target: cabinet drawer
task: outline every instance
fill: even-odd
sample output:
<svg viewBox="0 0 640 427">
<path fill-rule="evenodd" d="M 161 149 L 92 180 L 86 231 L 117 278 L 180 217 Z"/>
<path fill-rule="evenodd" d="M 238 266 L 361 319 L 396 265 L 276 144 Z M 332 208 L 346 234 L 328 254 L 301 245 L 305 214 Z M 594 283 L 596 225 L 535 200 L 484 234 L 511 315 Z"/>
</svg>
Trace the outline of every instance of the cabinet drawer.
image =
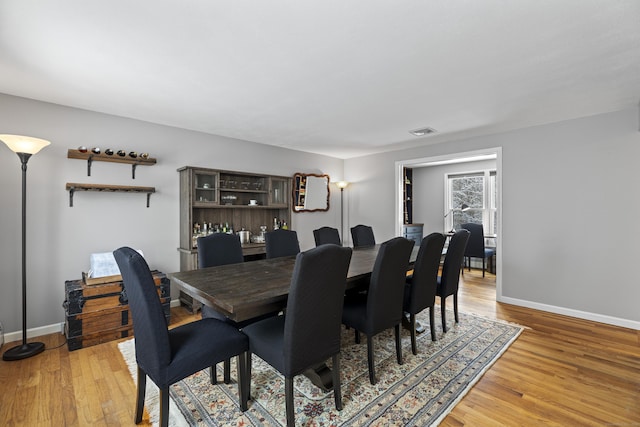
<svg viewBox="0 0 640 427">
<path fill-rule="evenodd" d="M 403 227 L 403 237 L 414 241 L 416 245 L 420 245 L 423 237 L 423 224 L 404 224 Z"/>
<path fill-rule="evenodd" d="M 423 225 L 421 224 L 408 224 L 403 226 L 404 234 L 412 234 L 417 233 L 422 234 L 423 229 Z"/>
<path fill-rule="evenodd" d="M 412 240 L 416 243 L 414 244 L 420 245 L 421 243 L 422 237 L 423 237 L 421 233 L 410 233 L 412 234 L 405 233 L 404 237 L 407 239 Z"/>
</svg>

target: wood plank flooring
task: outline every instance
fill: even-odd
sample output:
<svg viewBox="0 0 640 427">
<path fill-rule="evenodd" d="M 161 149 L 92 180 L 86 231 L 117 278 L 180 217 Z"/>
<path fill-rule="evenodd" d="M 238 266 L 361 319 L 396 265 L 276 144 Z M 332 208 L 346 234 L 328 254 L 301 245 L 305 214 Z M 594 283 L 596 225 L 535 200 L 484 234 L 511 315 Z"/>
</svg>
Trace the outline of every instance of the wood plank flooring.
<svg viewBox="0 0 640 427">
<path fill-rule="evenodd" d="M 465 271 L 460 290 L 460 307 L 462 311 L 517 323 L 528 328 L 469 392 L 443 422 L 442 426 L 518 426 L 541 425 L 574 426 L 640 426 L 640 331 L 625 329 L 495 302 L 495 276 L 489 274 L 483 279 L 480 270 Z M 12 362 L 0 361 L 0 426 L 133 426 L 135 387 L 115 341 L 69 352 L 60 333 L 37 338 L 46 344 L 47 350 L 42 354 L 25 360 Z M 196 318 L 182 308 L 172 308 L 172 326 L 191 321 Z M 142 425 L 150 425 L 146 414 Z M 6 343 L 2 351 L 14 344 Z"/>
</svg>

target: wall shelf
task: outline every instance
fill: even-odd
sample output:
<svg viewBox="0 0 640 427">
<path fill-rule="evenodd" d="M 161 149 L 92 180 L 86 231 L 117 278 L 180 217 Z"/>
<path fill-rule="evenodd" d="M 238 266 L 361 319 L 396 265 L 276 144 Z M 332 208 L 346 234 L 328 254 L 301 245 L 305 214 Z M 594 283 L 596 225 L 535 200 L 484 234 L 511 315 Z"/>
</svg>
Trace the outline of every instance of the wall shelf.
<svg viewBox="0 0 640 427">
<path fill-rule="evenodd" d="M 89 191 L 112 192 L 124 192 L 147 193 L 147 207 L 149 207 L 151 194 L 155 192 L 155 187 L 126 186 L 112 185 L 92 184 L 72 183 L 66 183 L 66 190 L 69 191 L 69 206 L 73 208 L 73 196 L 76 191 Z"/>
<path fill-rule="evenodd" d="M 403 221 L 404 224 L 412 224 L 413 220 L 413 216 L 412 183 L 412 168 L 403 168 L 404 177 L 403 184 L 403 212 L 404 216 Z"/>
<path fill-rule="evenodd" d="M 151 166 L 156 164 L 156 158 L 148 158 L 144 159 L 139 157 L 133 158 L 126 156 L 120 156 L 115 153 L 112 155 L 108 155 L 103 153 L 97 154 L 90 151 L 82 152 L 76 149 L 68 149 L 68 153 L 67 157 L 71 159 L 87 160 L 87 175 L 91 177 L 91 168 L 93 161 L 99 161 L 117 163 L 132 164 L 132 179 L 135 179 L 135 170 L 138 165 L 147 166 Z"/>
</svg>

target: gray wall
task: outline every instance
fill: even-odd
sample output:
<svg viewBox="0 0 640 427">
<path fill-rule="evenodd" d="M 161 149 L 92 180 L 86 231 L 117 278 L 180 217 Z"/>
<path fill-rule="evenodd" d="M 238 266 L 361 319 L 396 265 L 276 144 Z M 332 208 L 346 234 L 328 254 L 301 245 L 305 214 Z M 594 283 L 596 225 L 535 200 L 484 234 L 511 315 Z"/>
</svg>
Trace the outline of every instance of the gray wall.
<svg viewBox="0 0 640 427">
<path fill-rule="evenodd" d="M 439 156 L 502 146 L 502 295 L 498 297 L 503 301 L 640 329 L 640 287 L 632 271 L 640 252 L 637 239 L 640 234 L 640 222 L 636 219 L 639 208 L 637 163 L 640 158 L 640 136 L 638 120 L 638 109 L 627 110 L 497 134 L 346 160 L 345 165 L 345 179 L 353 183 L 346 191 L 349 221 L 367 223 L 374 227 L 377 240 L 387 239 L 395 235 L 395 172 L 394 165 L 396 161 Z"/>
<path fill-rule="evenodd" d="M 142 250 L 151 267 L 167 273 L 179 270 L 179 221 L 179 185 L 178 168 L 187 165 L 290 176 L 297 172 L 328 173 L 333 181 L 342 179 L 343 160 L 226 138 L 19 98 L 0 94 L 0 133 L 28 135 L 48 139 L 53 143 L 31 158 L 28 164 L 27 235 L 28 329 L 64 323 L 64 280 L 79 279 L 82 271 L 88 271 L 90 253 L 111 251 L 119 246 L 128 245 Z M 8 333 L 21 330 L 21 179 L 20 160 L 5 145 L 0 143 L 0 280 L 0 320 Z M 88 178 L 86 161 L 67 159 L 67 150 L 82 145 L 150 153 L 159 162 L 154 167 L 137 167 L 135 180 L 131 180 L 131 165 L 95 162 Z M 292 228 L 298 231 L 302 250 L 315 246 L 311 229 L 324 225 L 338 227 L 340 222 L 340 191 L 331 185 L 331 209 L 325 213 L 292 213 Z M 74 195 L 74 207 L 69 207 L 69 195 L 65 188 L 66 182 L 126 185 L 155 186 L 157 192 L 151 196 L 150 208 L 146 208 L 146 196 L 142 194 L 79 192 Z M 35 335 L 49 330 L 35 330 Z M 175 300 L 177 293 L 175 288 L 172 293 Z"/>
<path fill-rule="evenodd" d="M 285 175 L 301 172 L 327 172 L 333 180 L 344 179 L 352 183 L 345 191 L 345 228 L 361 223 L 373 225 L 378 242 L 395 236 L 395 162 L 484 149 L 488 147 L 502 147 L 502 294 L 500 300 L 640 329 L 640 288 L 633 278 L 633 263 L 640 258 L 640 246 L 635 242 L 640 233 L 640 222 L 635 220 L 640 207 L 636 172 L 640 151 L 637 108 L 628 110 L 504 133 L 346 160 L 336 159 L 49 104 L 0 94 L 0 132 L 30 135 L 51 140 L 52 144 L 29 160 L 28 185 L 28 325 L 34 334 L 49 332 L 47 326 L 64 322 L 64 281 L 78 278 L 88 267 L 90 253 L 108 251 L 125 244 L 143 250 L 152 268 L 167 272 L 178 271 L 178 175 L 175 169 L 187 165 Z M 0 319 L 8 332 L 21 331 L 20 254 L 20 160 L 4 144 L 0 144 Z M 86 176 L 86 162 L 66 158 L 67 149 L 83 145 L 148 152 L 159 161 L 155 167 L 139 167 L 133 181 L 129 165 L 95 162 L 91 177 Z M 322 225 L 340 226 L 340 192 L 332 185 L 331 208 L 327 213 L 292 214 L 292 227 L 298 230 L 303 250 L 313 246 L 312 229 Z M 158 192 L 151 197 L 151 207 L 147 209 L 143 194 L 77 192 L 71 209 L 64 184 L 68 182 L 155 186 Z"/>
</svg>

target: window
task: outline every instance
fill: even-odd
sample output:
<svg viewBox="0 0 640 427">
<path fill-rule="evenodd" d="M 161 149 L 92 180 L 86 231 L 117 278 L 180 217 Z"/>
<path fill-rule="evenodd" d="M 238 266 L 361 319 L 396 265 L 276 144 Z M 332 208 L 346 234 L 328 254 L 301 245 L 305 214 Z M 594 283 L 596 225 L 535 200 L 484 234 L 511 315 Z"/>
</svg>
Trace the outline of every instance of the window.
<svg viewBox="0 0 640 427">
<path fill-rule="evenodd" d="M 447 211 L 445 218 L 445 230 L 459 229 L 460 225 L 469 222 L 482 223 L 486 234 L 495 234 L 497 219 L 497 196 L 496 173 L 495 169 L 483 171 L 446 175 L 445 204 Z"/>
</svg>

